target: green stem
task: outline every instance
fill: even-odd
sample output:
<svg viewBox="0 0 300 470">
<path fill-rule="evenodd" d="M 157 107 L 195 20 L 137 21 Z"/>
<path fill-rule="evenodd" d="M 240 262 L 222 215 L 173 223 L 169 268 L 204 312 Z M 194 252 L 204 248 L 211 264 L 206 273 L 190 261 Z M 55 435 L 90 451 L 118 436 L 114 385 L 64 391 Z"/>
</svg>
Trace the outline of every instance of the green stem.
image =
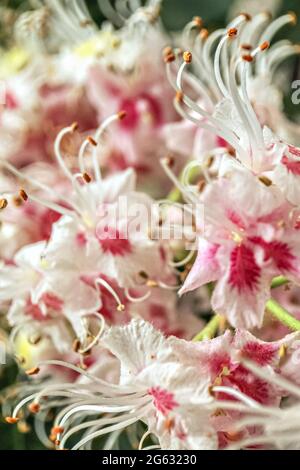
<svg viewBox="0 0 300 470">
<path fill-rule="evenodd" d="M 182 198 L 181 191 L 177 188 L 173 188 L 169 194 L 168 193 L 167 199 L 172 202 L 176 203 L 177 202 L 182 202 Z"/>
<path fill-rule="evenodd" d="M 283 276 L 279 276 L 275 278 L 274 278 L 271 285 L 271 289 L 276 288 L 289 283 L 290 281 L 286 278 Z"/>
<path fill-rule="evenodd" d="M 286 310 L 279 304 L 273 299 L 270 299 L 267 303 L 266 307 L 269 313 L 275 318 L 283 324 L 289 328 L 294 331 L 300 331 L 300 321 L 296 319 Z"/>
<path fill-rule="evenodd" d="M 217 332 L 220 324 L 221 316 L 222 315 L 216 314 L 211 319 L 202 331 L 199 332 L 193 339 L 194 342 L 200 341 L 213 338 Z"/>
<path fill-rule="evenodd" d="M 179 188 L 175 187 L 171 190 L 171 191 L 167 197 L 167 199 L 175 203 L 176 202 L 181 202 L 183 201 L 183 197 L 181 192 Z M 201 173 L 198 167 L 191 169 L 190 174 L 190 180 L 196 180 L 196 179 Z M 184 170 L 183 170 L 179 177 L 179 181 L 183 182 L 182 181 L 182 177 L 183 177 Z"/>
</svg>

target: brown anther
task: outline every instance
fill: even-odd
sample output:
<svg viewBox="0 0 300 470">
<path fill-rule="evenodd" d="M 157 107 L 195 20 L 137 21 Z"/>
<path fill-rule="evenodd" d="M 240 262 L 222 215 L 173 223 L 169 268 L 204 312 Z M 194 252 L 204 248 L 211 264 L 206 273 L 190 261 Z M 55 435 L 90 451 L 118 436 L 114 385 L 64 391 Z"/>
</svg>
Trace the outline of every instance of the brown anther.
<svg viewBox="0 0 300 470">
<path fill-rule="evenodd" d="M 260 50 L 262 51 L 267 50 L 270 46 L 270 42 L 268 41 L 264 41 L 260 46 Z"/>
<path fill-rule="evenodd" d="M 37 403 L 34 402 L 29 405 L 28 404 L 28 409 L 32 414 L 36 414 L 39 413 L 40 409 L 40 405 Z"/>
<path fill-rule="evenodd" d="M 29 344 L 33 345 L 37 345 L 41 340 L 42 339 L 41 335 L 32 335 L 28 340 Z"/>
<path fill-rule="evenodd" d="M 148 280 L 149 277 L 146 272 L 142 271 L 138 273 L 140 274 L 139 275 L 142 279 L 147 280 Z"/>
<path fill-rule="evenodd" d="M 208 387 L 208 391 L 209 395 L 211 395 L 213 397 L 215 396 L 214 387 L 213 385 L 212 385 Z"/>
<path fill-rule="evenodd" d="M 73 343 L 72 347 L 73 351 L 77 353 L 80 349 L 81 347 L 81 343 L 79 339 L 77 338 L 76 338 Z"/>
<path fill-rule="evenodd" d="M 23 201 L 21 197 L 17 196 L 16 195 L 13 199 L 13 203 L 16 207 L 20 207 L 23 203 Z"/>
<path fill-rule="evenodd" d="M 265 186 L 269 187 L 273 184 L 271 180 L 268 177 L 264 176 L 260 176 L 259 179 L 259 181 L 265 185 Z"/>
<path fill-rule="evenodd" d="M 200 193 L 204 191 L 202 190 L 204 190 L 206 186 L 206 182 L 203 180 L 202 180 L 198 183 L 197 188 L 198 186 L 198 190 Z"/>
<path fill-rule="evenodd" d="M 217 409 L 213 414 L 213 416 L 217 417 L 220 416 L 224 416 L 227 414 L 221 409 Z"/>
<path fill-rule="evenodd" d="M 173 156 L 171 155 L 164 157 L 164 161 L 170 169 L 171 168 L 174 166 L 175 162 L 175 160 Z"/>
<path fill-rule="evenodd" d="M 86 358 L 91 356 L 91 350 L 86 350 L 88 351 L 83 351 L 82 350 L 81 355 Z"/>
<path fill-rule="evenodd" d="M 120 312 L 124 312 L 125 310 L 125 306 L 123 304 L 119 304 L 117 307 L 117 311 Z"/>
<path fill-rule="evenodd" d="M 243 45 L 242 43 L 241 47 L 240 45 L 241 49 L 251 51 L 253 49 L 252 45 L 244 43 Z"/>
<path fill-rule="evenodd" d="M 26 371 L 26 375 L 31 376 L 37 375 L 40 372 L 40 368 L 39 367 L 35 367 Z"/>
<path fill-rule="evenodd" d="M 64 428 L 60 426 L 54 426 L 51 430 L 51 435 L 55 435 L 62 434 L 64 432 Z"/>
<path fill-rule="evenodd" d="M 172 47 L 168 46 L 166 46 L 163 50 L 163 57 L 167 56 L 168 55 L 173 53 L 173 51 Z"/>
<path fill-rule="evenodd" d="M 286 356 L 287 350 L 287 346 L 283 344 L 283 345 L 280 346 L 278 354 L 279 354 L 279 358 L 282 359 Z"/>
<path fill-rule="evenodd" d="M 297 16 L 295 12 L 289 12 L 289 14 L 291 18 L 291 23 L 294 25 L 298 24 L 297 23 Z"/>
<path fill-rule="evenodd" d="M 241 434 L 240 432 L 236 432 L 232 431 L 234 432 L 228 432 L 224 433 L 225 436 L 227 440 L 231 441 L 232 442 L 236 442 L 240 440 L 241 438 Z"/>
<path fill-rule="evenodd" d="M 253 61 L 253 56 L 249 54 L 246 54 L 242 56 L 242 59 L 247 62 L 249 62 L 249 63 Z"/>
<path fill-rule="evenodd" d="M 238 32 L 237 28 L 230 28 L 227 33 L 228 35 L 228 37 L 236 37 Z"/>
<path fill-rule="evenodd" d="M 175 423 L 173 418 L 168 418 L 165 420 L 165 424 L 164 426 L 167 431 L 172 431 L 170 430 L 174 428 Z"/>
<path fill-rule="evenodd" d="M 25 422 L 27 421 L 19 421 L 17 424 L 18 430 L 20 433 L 25 434 L 29 433 L 31 431 L 31 427 Z"/>
<path fill-rule="evenodd" d="M 230 28 L 227 33 L 228 37 L 236 37 L 238 33 L 238 32 L 237 28 Z"/>
<path fill-rule="evenodd" d="M 177 91 L 176 94 L 175 98 L 178 103 L 181 103 L 183 100 L 184 96 L 183 92 L 179 91 Z"/>
<path fill-rule="evenodd" d="M 16 424 L 19 420 L 19 418 L 13 417 L 6 417 L 5 419 L 6 423 L 11 424 Z"/>
<path fill-rule="evenodd" d="M 57 446 L 59 446 L 61 442 L 60 440 L 55 440 L 54 444 Z"/>
<path fill-rule="evenodd" d="M 90 19 L 86 18 L 87 19 L 82 19 L 84 20 L 80 21 L 80 26 L 83 28 L 87 27 L 92 25 L 92 21 Z"/>
<path fill-rule="evenodd" d="M 70 127 L 71 127 L 71 132 L 74 132 L 78 130 L 78 126 L 79 128 L 78 122 L 74 122 Z"/>
<path fill-rule="evenodd" d="M 94 138 L 92 136 L 88 136 L 87 139 L 88 141 L 91 145 L 96 147 L 98 145 Z"/>
<path fill-rule="evenodd" d="M 26 202 L 28 200 L 28 196 L 25 190 L 24 189 L 20 189 L 19 192 L 19 194 L 22 199 L 22 200 Z"/>
<path fill-rule="evenodd" d="M 214 162 L 215 161 L 214 156 L 209 156 L 209 157 L 205 163 L 205 167 L 207 168 L 211 168 Z"/>
<path fill-rule="evenodd" d="M 92 179 L 88 173 L 84 173 L 82 176 L 85 182 L 88 184 L 92 181 Z"/>
<path fill-rule="evenodd" d="M 195 16 L 193 19 L 193 21 L 198 28 L 201 28 L 203 24 L 203 21 L 201 17 L 199 16 Z"/>
<path fill-rule="evenodd" d="M 146 287 L 154 288 L 158 287 L 158 283 L 156 281 L 152 280 L 148 280 L 146 284 L 148 286 Z"/>
<path fill-rule="evenodd" d="M 164 62 L 167 63 L 171 63 L 175 61 L 176 59 L 175 54 L 173 52 L 169 52 L 171 53 L 164 55 Z"/>
<path fill-rule="evenodd" d="M 184 62 L 187 62 L 185 63 L 190 64 L 192 61 L 192 53 L 188 51 L 185 51 L 183 54 L 183 58 Z"/>
<path fill-rule="evenodd" d="M 251 15 L 245 12 L 241 13 L 241 15 L 245 17 L 246 21 L 251 21 L 252 17 Z"/>
<path fill-rule="evenodd" d="M 7 199 L 3 198 L 1 198 L 0 201 L 0 210 L 2 210 L 6 208 L 8 204 L 8 203 Z"/>
<path fill-rule="evenodd" d="M 121 120 L 125 119 L 127 114 L 126 111 L 123 110 L 119 112 L 118 115 L 118 119 Z"/>
<path fill-rule="evenodd" d="M 199 34 L 201 39 L 205 39 L 203 40 L 207 39 L 208 35 L 209 37 L 209 32 L 206 28 L 202 28 Z"/>
</svg>

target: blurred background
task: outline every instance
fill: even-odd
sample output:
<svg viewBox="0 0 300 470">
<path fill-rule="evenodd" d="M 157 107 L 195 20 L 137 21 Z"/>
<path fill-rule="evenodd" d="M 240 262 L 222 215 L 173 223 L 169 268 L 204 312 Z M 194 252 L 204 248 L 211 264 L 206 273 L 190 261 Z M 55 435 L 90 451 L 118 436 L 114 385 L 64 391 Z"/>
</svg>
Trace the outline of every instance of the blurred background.
<svg viewBox="0 0 300 470">
<path fill-rule="evenodd" d="M 300 18 L 300 0 L 195 0 L 164 0 L 162 16 L 165 27 L 171 31 L 181 30 L 184 26 L 193 16 L 197 15 L 202 17 L 207 28 L 211 31 L 226 24 L 236 13 L 245 11 L 251 14 L 260 11 L 269 11 L 274 15 L 293 10 Z M 0 0 L 0 50 L 9 47 L 12 38 L 11 25 L 11 19 L 16 15 L 30 8 L 30 4 L 34 4 L 34 0 L 30 1 L 22 0 Z M 35 437 L 33 432 L 18 432 L 16 428 L 0 422 L 0 449 L 16 450 L 21 449 L 43 449 L 43 447 Z M 0 390 L 14 382 L 18 372 L 16 366 L 11 362 L 4 366 L 0 366 Z M 288 83 L 300 77 L 299 59 L 292 59 L 284 68 L 284 74 L 288 74 Z M 291 99 L 292 90 L 286 89 L 286 112 L 296 120 L 299 115 L 300 105 L 293 105 Z M 300 43 L 300 24 L 294 27 L 284 28 L 281 33 L 286 38 L 296 43 Z M 97 4 L 96 0 L 87 0 L 88 5 L 96 21 L 100 24 L 103 20 Z"/>
</svg>

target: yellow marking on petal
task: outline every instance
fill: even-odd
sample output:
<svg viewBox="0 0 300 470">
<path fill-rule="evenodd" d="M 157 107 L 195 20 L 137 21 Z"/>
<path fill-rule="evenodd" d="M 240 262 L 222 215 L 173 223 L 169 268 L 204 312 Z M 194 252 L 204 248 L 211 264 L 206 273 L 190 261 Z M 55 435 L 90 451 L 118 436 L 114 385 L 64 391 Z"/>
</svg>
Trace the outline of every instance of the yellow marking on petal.
<svg viewBox="0 0 300 470">
<path fill-rule="evenodd" d="M 224 366 L 221 373 L 222 376 L 228 376 L 230 375 L 230 371 L 227 366 Z"/>
<path fill-rule="evenodd" d="M 6 52 L 2 52 L 2 56 L 0 62 L 0 79 L 7 78 L 12 75 L 19 71 L 26 66 L 30 58 L 29 52 L 25 49 L 20 47 L 14 47 Z"/>
<path fill-rule="evenodd" d="M 21 363 L 22 368 L 26 369 L 29 367 L 33 366 L 33 346 L 30 344 L 25 336 L 21 334 L 22 335 L 18 335 L 18 337 L 15 343 L 15 354 L 18 356 L 22 357 L 22 365 Z"/>
<path fill-rule="evenodd" d="M 94 228 L 95 225 L 94 222 L 90 216 L 91 215 L 85 214 L 83 214 L 82 217 L 84 224 L 89 228 Z"/>
<path fill-rule="evenodd" d="M 113 49 L 115 49 L 120 46 L 121 42 L 119 38 L 109 31 L 104 31 L 100 33 L 93 36 L 93 37 L 76 47 L 74 51 L 79 57 L 84 58 L 97 57 L 105 55 L 109 53 Z"/>
<path fill-rule="evenodd" d="M 40 265 L 42 269 L 47 269 L 51 266 L 50 265 L 47 259 L 43 257 L 42 257 L 40 261 Z"/>
<path fill-rule="evenodd" d="M 279 351 L 279 358 L 281 359 L 285 357 L 287 350 L 287 349 L 286 345 L 281 345 Z"/>
<path fill-rule="evenodd" d="M 243 240 L 242 236 L 238 233 L 236 232 L 232 232 L 232 237 L 233 241 L 237 243 L 237 244 L 241 244 Z"/>
</svg>

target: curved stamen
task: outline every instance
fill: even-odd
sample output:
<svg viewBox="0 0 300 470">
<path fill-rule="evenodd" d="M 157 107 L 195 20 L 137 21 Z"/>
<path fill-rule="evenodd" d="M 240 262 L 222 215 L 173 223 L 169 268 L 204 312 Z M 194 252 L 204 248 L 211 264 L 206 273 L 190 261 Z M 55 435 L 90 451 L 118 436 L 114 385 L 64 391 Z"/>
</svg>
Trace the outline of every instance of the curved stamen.
<svg viewBox="0 0 300 470">
<path fill-rule="evenodd" d="M 119 429 L 125 428 L 138 421 L 149 411 L 151 410 L 152 404 L 143 409 L 129 415 L 125 416 L 123 421 L 115 425 L 109 426 L 103 430 L 97 431 L 87 436 L 79 441 L 71 450 L 77 450 L 81 448 L 84 444 L 91 440 L 93 440 L 100 436 Z"/>
<path fill-rule="evenodd" d="M 93 313 L 95 314 L 89 314 L 85 316 L 88 317 L 92 316 L 100 320 L 100 325 L 99 330 L 97 334 L 94 338 L 92 342 L 85 348 L 81 349 L 81 348 L 78 349 L 78 353 L 82 355 L 83 355 L 90 351 L 98 344 L 100 339 L 103 334 L 106 324 L 105 325 L 105 320 L 103 316 L 97 313 Z"/>
<path fill-rule="evenodd" d="M 140 297 L 133 297 L 130 293 L 128 288 L 126 288 L 125 291 L 125 295 L 128 300 L 133 303 L 140 303 L 146 301 L 151 295 L 151 291 L 150 289 L 147 293 Z"/>
<path fill-rule="evenodd" d="M 287 14 L 282 16 L 273 21 L 266 29 L 263 33 L 260 38 L 259 43 L 263 43 L 265 41 L 271 42 L 276 33 L 283 27 L 288 24 L 296 24 L 297 18 L 296 20 L 296 15 L 292 13 Z M 258 60 L 257 67 L 259 73 L 263 73 L 266 68 L 267 57 L 262 57 Z"/>
<path fill-rule="evenodd" d="M 96 132 L 94 136 L 94 140 L 96 144 L 100 143 L 103 135 L 109 126 L 115 122 L 123 119 L 126 117 L 126 113 L 124 111 L 120 111 L 120 112 L 109 117 L 103 122 Z M 92 154 L 94 170 L 96 179 L 96 181 L 100 182 L 102 180 L 100 168 L 98 163 L 97 152 L 96 146 L 94 144 L 93 154 Z"/>
<path fill-rule="evenodd" d="M 121 301 L 120 298 L 117 293 L 104 279 L 100 278 L 98 278 L 95 282 L 96 286 L 101 286 L 105 288 L 113 297 L 116 301 L 117 305 L 117 309 L 119 312 L 123 312 L 125 310 L 125 306 L 124 305 Z"/>
<path fill-rule="evenodd" d="M 260 404 L 246 395 L 239 391 L 239 390 L 224 386 L 214 386 L 212 390 L 217 393 L 225 393 L 234 397 L 240 400 L 240 401 L 253 408 L 260 408 Z"/>
</svg>

